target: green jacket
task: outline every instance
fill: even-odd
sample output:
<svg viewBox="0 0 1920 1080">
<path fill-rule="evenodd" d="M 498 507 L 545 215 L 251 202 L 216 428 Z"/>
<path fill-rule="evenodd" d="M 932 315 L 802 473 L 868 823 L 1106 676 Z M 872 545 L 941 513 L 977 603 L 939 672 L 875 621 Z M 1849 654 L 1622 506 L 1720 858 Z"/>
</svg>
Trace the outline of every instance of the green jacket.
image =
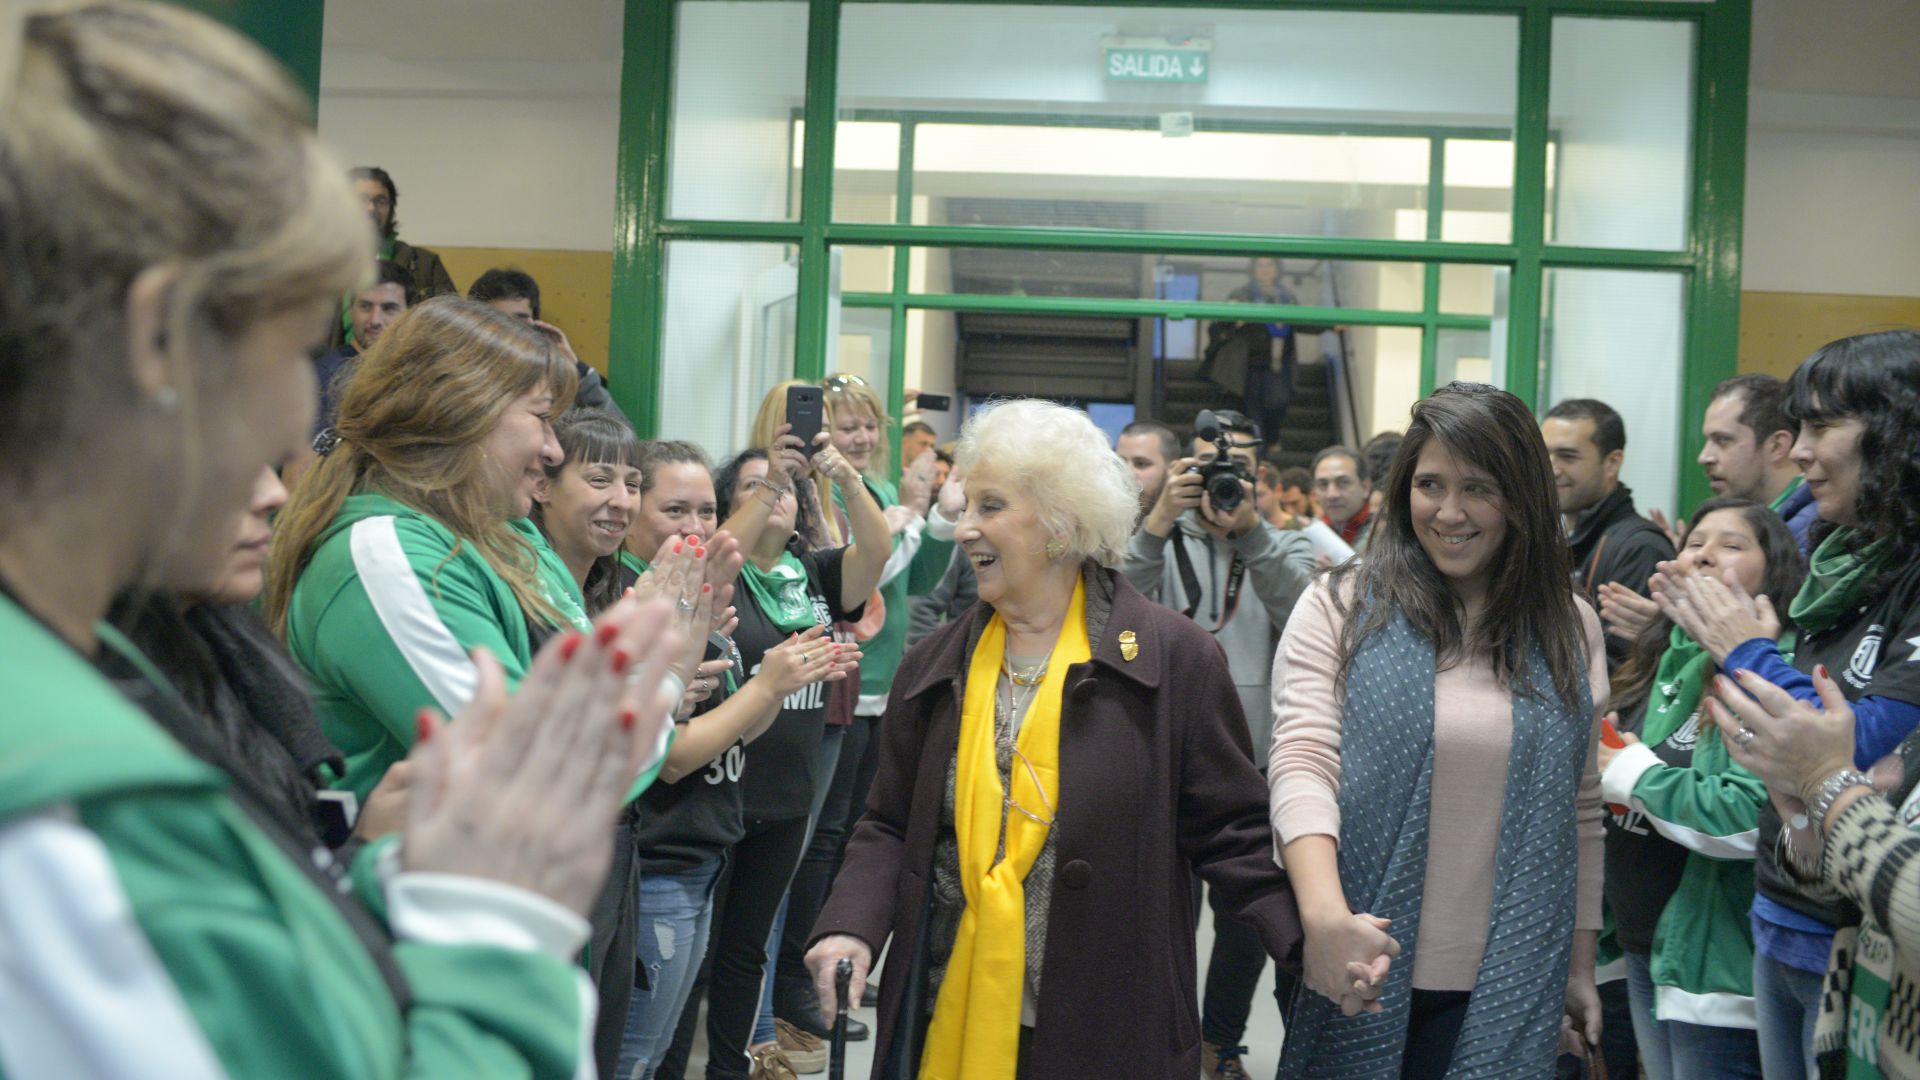
<svg viewBox="0 0 1920 1080">
<path fill-rule="evenodd" d="M 485 645 L 501 663 L 511 690 L 531 665 L 532 651 L 526 619 L 511 589 L 471 545 L 463 544 L 437 519 L 380 494 L 350 496 L 333 523 L 321 534 L 292 594 L 287 621 L 287 647 L 312 681 L 317 719 L 347 761 L 340 785 L 364 800 L 389 766 L 403 758 L 413 744 L 416 711 L 430 705 L 453 717 L 474 694 L 478 675 L 468 653 Z M 564 565 L 531 521 L 519 520 L 512 525 L 533 546 L 545 595 L 577 629 L 590 629 L 580 592 Z M 658 774 L 659 761 L 640 776 L 631 794 L 635 796 Z"/>
<path fill-rule="evenodd" d="M 1752 983 L 1753 945 L 1748 914 L 1754 895 L 1753 870 L 1760 809 L 1769 799 L 1763 782 L 1733 761 L 1723 740 L 1703 713 L 1697 717 L 1699 733 L 1689 768 L 1676 768 L 1661 762 L 1651 748 L 1639 743 L 1621 751 L 1601 777 L 1605 800 L 1638 808 L 1658 833 L 1689 850 L 1679 885 L 1663 910 L 1655 930 L 1650 963 L 1658 1018 L 1710 1026 L 1752 1029 L 1756 1027 Z"/>
<path fill-rule="evenodd" d="M 0 598 L 0 689 L 9 705 L 0 714 L 0 926 L 13 963 L 0 966 L 1 1040 L 15 1049 L 5 1057 L 33 1075 L 141 1075 L 163 1060 L 173 1075 L 306 1078 L 571 1077 L 580 1068 L 584 1000 L 574 968 L 549 955 L 490 947 L 399 942 L 393 952 L 411 987 L 413 1006 L 403 1017 L 372 960 L 336 908 L 227 797 L 225 776 L 189 755 L 79 655 L 7 599 Z"/>
<path fill-rule="evenodd" d="M 878 588 L 886 607 L 883 627 L 875 637 L 862 643 L 860 696 L 864 699 L 887 696 L 905 651 L 910 613 L 910 596 L 926 594 L 937 585 L 948 567 L 954 543 L 935 539 L 923 533 L 918 548 L 906 569 L 883 581 Z M 866 485 L 882 509 L 899 504 L 898 486 L 883 479 L 865 477 Z M 844 493 L 836 486 L 835 497 L 844 512 Z M 903 534 L 892 538 L 896 552 L 903 540 Z"/>
</svg>

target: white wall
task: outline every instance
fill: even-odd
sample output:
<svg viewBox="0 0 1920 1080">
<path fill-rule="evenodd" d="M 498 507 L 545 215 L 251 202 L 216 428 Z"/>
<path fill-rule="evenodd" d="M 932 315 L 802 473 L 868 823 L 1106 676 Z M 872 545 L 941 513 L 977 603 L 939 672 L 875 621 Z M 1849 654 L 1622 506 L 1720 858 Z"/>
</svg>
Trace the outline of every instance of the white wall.
<svg viewBox="0 0 1920 1080">
<path fill-rule="evenodd" d="M 1920 215 L 1914 199 L 1920 188 L 1920 133 L 1782 129 L 1757 126 L 1749 133 L 1742 286 L 1746 290 L 1920 297 Z M 1756 115 L 1765 124 L 1768 115 L 1756 100 Z M 1920 115 L 1920 102 L 1907 102 L 1907 110 Z"/>
</svg>

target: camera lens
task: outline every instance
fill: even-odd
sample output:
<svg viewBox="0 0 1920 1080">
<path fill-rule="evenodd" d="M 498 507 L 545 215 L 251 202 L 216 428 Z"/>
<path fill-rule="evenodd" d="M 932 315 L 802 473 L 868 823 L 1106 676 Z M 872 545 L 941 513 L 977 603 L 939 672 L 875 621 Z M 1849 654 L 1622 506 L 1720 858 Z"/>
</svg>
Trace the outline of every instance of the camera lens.
<svg viewBox="0 0 1920 1080">
<path fill-rule="evenodd" d="M 1224 513 L 1229 513 L 1237 509 L 1245 495 L 1238 476 L 1230 471 L 1209 476 L 1206 486 L 1207 495 L 1215 510 Z"/>
</svg>

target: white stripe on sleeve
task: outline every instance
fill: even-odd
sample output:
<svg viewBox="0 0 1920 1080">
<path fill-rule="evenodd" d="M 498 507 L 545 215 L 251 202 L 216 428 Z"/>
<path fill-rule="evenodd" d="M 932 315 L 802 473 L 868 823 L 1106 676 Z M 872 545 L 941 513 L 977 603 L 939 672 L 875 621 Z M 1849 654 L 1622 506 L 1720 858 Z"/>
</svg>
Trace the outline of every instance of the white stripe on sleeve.
<svg viewBox="0 0 1920 1080">
<path fill-rule="evenodd" d="M 64 1080 L 75 1077 L 162 1077 L 179 1080 L 226 1077 L 224 1068 L 135 918 L 130 903 L 102 842 L 89 830 L 59 814 L 45 813 L 0 825 L 0 1009 L 0 1072 L 12 1080 Z"/>
<path fill-rule="evenodd" d="M 470 657 L 439 617 L 401 546 L 393 516 L 363 518 L 351 527 L 350 550 L 361 584 L 383 628 L 444 713 L 451 716 L 466 706 L 477 692 L 478 672 Z"/>
</svg>

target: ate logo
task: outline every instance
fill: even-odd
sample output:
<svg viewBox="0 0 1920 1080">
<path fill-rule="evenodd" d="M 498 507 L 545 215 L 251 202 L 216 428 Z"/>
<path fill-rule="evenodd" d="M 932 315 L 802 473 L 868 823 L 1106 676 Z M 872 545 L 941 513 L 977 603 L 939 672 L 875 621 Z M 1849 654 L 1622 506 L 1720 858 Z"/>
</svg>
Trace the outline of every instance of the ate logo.
<svg viewBox="0 0 1920 1080">
<path fill-rule="evenodd" d="M 1844 676 L 1849 683 L 1857 689 L 1863 689 L 1870 684 L 1874 670 L 1878 665 L 1884 631 L 1884 625 L 1876 624 L 1869 627 L 1851 657 Z"/>
</svg>

